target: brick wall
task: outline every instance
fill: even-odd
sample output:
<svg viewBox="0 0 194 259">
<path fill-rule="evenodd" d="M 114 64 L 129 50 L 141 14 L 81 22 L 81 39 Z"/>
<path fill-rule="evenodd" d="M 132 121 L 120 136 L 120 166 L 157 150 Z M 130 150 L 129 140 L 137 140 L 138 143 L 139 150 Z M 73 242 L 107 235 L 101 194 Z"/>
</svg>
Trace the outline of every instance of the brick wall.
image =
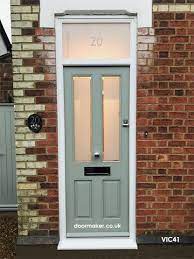
<svg viewBox="0 0 194 259">
<path fill-rule="evenodd" d="M 137 125 L 138 129 L 137 138 L 138 142 L 137 163 L 137 224 L 138 234 L 163 231 L 191 233 L 194 229 L 194 206 L 193 195 L 194 183 L 193 168 L 194 150 L 193 146 L 194 126 L 193 119 L 194 115 L 193 69 L 194 65 L 194 31 L 192 27 L 194 23 L 194 5 L 188 0 L 188 4 L 175 5 L 173 1 L 160 1 L 160 6 L 156 0 L 153 7 L 154 13 L 153 28 L 141 28 L 138 32 L 138 118 Z M 45 29 L 39 28 L 39 0 L 12 0 L 12 28 L 13 38 L 14 92 L 16 107 L 16 127 L 17 167 L 19 215 L 19 236 L 38 235 L 55 235 L 58 231 L 57 153 L 56 110 L 55 33 L 53 29 Z M 25 120 L 31 113 L 39 113 L 43 118 L 44 126 L 42 132 L 38 134 L 32 134 L 25 125 Z M 148 136 L 143 135 L 147 130 Z"/>
<path fill-rule="evenodd" d="M 12 64 L 11 55 L 7 55 L 5 56 L 0 58 L 0 103 L 7 103 L 12 102 L 13 90 L 13 86 L 12 69 Z"/>
<path fill-rule="evenodd" d="M 138 47 L 147 51 L 139 51 L 138 102 L 138 120 L 137 124 L 138 128 L 138 152 L 137 157 L 138 161 L 137 192 L 137 223 L 138 233 L 167 231 L 171 232 L 194 233 L 194 163 L 194 119 L 194 86 L 193 82 L 194 62 L 194 32 L 193 28 L 194 20 L 194 13 L 190 12 L 165 12 L 170 6 L 154 6 L 162 11 L 154 13 L 155 44 L 151 46 L 153 52 L 148 51 L 149 44 L 141 46 L 140 43 Z M 148 35 L 149 30 L 140 30 L 140 33 Z M 179 4 L 174 7 L 180 10 Z M 189 8 L 186 4 L 183 10 Z M 148 136 L 143 136 L 147 130 Z"/>
<path fill-rule="evenodd" d="M 16 116 L 16 147 L 17 159 L 18 201 L 19 207 L 18 211 L 19 221 L 19 235 L 55 235 L 58 230 L 58 208 L 57 185 L 57 153 L 56 112 L 55 49 L 55 34 L 53 29 L 43 29 L 39 28 L 39 1 L 32 0 L 28 1 L 22 0 L 12 0 L 12 7 L 11 5 L 12 17 L 13 63 L 14 81 L 13 85 L 14 89 Z M 26 126 L 25 120 L 32 113 L 37 113 L 43 117 L 43 128 L 40 134 L 32 134 Z"/>
</svg>

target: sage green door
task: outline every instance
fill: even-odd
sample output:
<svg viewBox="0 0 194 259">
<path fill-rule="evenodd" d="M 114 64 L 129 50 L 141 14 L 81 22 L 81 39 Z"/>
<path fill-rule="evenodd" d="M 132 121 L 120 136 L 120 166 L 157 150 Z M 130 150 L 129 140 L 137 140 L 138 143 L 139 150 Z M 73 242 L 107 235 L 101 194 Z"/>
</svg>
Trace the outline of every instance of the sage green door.
<svg viewBox="0 0 194 259">
<path fill-rule="evenodd" d="M 72 68 L 64 68 L 65 108 L 65 117 L 66 139 L 65 143 L 66 161 L 66 217 L 67 237 L 112 236 L 129 236 L 129 129 L 128 125 L 129 117 L 129 68 L 111 67 L 74 67 Z"/>
</svg>

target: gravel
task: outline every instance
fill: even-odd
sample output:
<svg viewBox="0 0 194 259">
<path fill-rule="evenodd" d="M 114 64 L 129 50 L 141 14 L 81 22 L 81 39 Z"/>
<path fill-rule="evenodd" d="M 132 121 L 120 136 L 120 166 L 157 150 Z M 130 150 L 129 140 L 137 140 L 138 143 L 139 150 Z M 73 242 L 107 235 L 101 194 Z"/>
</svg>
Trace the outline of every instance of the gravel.
<svg viewBox="0 0 194 259">
<path fill-rule="evenodd" d="M 0 213 L 0 259 L 11 259 L 15 257 L 15 251 L 17 232 L 17 217 L 16 213 L 8 213 L 4 214 Z"/>
</svg>

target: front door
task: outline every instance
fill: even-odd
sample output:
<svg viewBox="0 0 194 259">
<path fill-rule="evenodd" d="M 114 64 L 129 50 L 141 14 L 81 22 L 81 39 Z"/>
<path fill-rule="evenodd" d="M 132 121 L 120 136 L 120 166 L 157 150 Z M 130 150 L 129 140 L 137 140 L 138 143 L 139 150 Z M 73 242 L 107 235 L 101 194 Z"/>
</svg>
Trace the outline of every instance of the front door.
<svg viewBox="0 0 194 259">
<path fill-rule="evenodd" d="M 129 124 L 129 68 L 113 67 L 73 67 L 71 68 L 64 68 L 65 108 L 65 117 L 66 139 L 65 143 L 66 163 L 66 215 L 67 237 L 129 236 Z"/>
</svg>

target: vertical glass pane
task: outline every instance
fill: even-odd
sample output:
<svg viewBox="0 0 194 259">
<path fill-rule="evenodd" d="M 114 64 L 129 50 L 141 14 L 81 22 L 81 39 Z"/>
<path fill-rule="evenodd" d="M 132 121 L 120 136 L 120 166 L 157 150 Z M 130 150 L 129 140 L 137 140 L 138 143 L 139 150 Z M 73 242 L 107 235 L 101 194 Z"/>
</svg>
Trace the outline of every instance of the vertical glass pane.
<svg viewBox="0 0 194 259">
<path fill-rule="evenodd" d="M 120 132 L 119 134 L 120 128 L 120 77 L 116 76 L 111 76 L 113 77 L 103 77 L 103 120 L 104 142 L 104 160 L 107 161 L 117 161 L 119 160 L 120 142 Z"/>
<path fill-rule="evenodd" d="M 75 146 L 75 160 L 80 161 L 87 161 L 91 160 L 91 95 L 90 91 L 91 87 L 91 78 L 89 77 L 83 77 L 75 76 L 77 77 L 73 77 L 74 87 L 74 124 Z"/>
</svg>

